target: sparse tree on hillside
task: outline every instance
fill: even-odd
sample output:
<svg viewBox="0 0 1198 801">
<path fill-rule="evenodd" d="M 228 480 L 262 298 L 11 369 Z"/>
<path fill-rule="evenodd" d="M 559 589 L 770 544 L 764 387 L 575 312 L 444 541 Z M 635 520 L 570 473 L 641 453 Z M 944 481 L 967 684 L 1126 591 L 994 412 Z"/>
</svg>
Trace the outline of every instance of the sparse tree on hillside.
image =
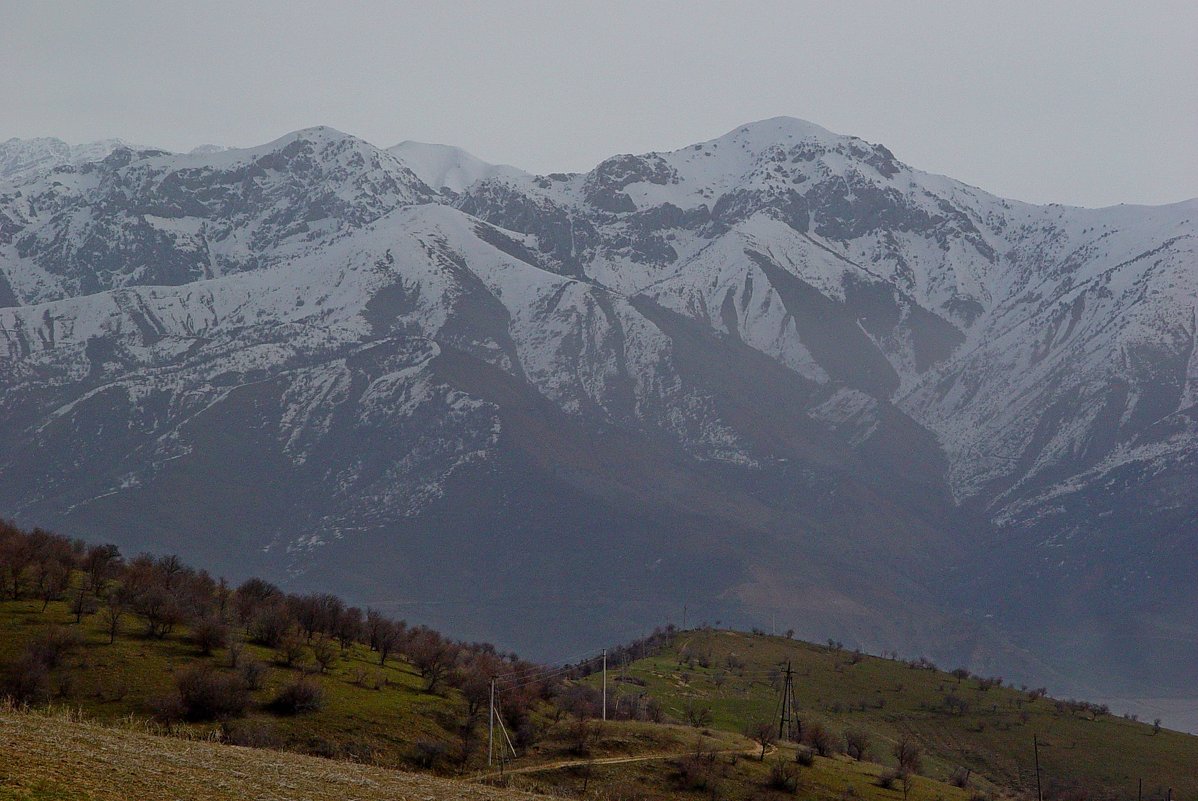
<svg viewBox="0 0 1198 801">
<path fill-rule="evenodd" d="M 305 644 L 302 634 L 293 628 L 287 630 L 280 639 L 277 648 L 282 663 L 290 668 L 303 656 Z"/>
<path fill-rule="evenodd" d="M 316 639 L 312 646 L 313 656 L 322 674 L 326 673 L 336 660 L 337 656 L 337 649 L 334 644 L 333 641 L 322 635 Z"/>
<path fill-rule="evenodd" d="M 692 726 L 698 728 L 704 728 L 711 725 L 713 718 L 713 714 L 710 705 L 696 701 L 688 701 L 684 707 L 684 713 L 688 723 Z"/>
<path fill-rule="evenodd" d="M 845 752 L 855 760 L 860 761 L 864 759 L 870 744 L 870 737 L 868 733 L 863 730 L 857 729 L 848 729 L 844 732 L 845 746 L 846 744 Z"/>
<path fill-rule="evenodd" d="M 93 594 L 103 597 L 106 584 L 123 561 L 120 552 L 116 545 L 110 544 L 92 546 L 88 549 L 82 566 L 87 576 L 88 588 Z"/>
<path fill-rule="evenodd" d="M 285 606 L 277 601 L 267 601 L 264 605 L 256 608 L 251 629 L 253 639 L 260 644 L 269 647 L 277 647 L 287 633 L 292 628 L 293 622 Z"/>
<path fill-rule="evenodd" d="M 222 619 L 211 615 L 200 619 L 192 626 L 191 639 L 199 649 L 202 655 L 207 656 L 211 654 L 214 649 L 224 647 L 228 638 L 228 630 Z"/>
<path fill-rule="evenodd" d="M 380 618 L 371 636 L 375 638 L 375 647 L 379 655 L 379 666 L 385 666 L 387 658 L 398 646 L 402 638 L 402 633 L 394 623 L 388 620 Z"/>
<path fill-rule="evenodd" d="M 75 618 L 76 625 L 81 623 L 83 617 L 96 612 L 96 606 L 95 599 L 89 595 L 85 586 L 81 584 L 72 595 L 71 602 L 71 611 Z"/>
<path fill-rule="evenodd" d="M 379 650 L 379 640 L 381 631 L 387 621 L 379 611 L 368 607 L 366 611 L 365 627 L 368 647 L 373 651 Z"/>
<path fill-rule="evenodd" d="M 832 731 L 820 721 L 813 721 L 804 727 L 803 736 L 803 741 L 812 748 L 821 756 L 830 756 L 835 750 L 835 738 Z"/>
<path fill-rule="evenodd" d="M 777 733 L 774 725 L 772 721 L 758 721 L 750 725 L 747 735 L 761 746 L 760 761 L 764 761 L 765 756 L 768 748 L 776 742 L 777 738 Z"/>
<path fill-rule="evenodd" d="M 426 692 L 433 693 L 437 686 L 448 670 L 450 664 L 451 650 L 450 644 L 434 631 L 427 629 L 420 629 L 413 634 L 406 648 L 409 657 L 426 683 Z"/>
<path fill-rule="evenodd" d="M 109 635 L 109 644 L 113 644 L 120 628 L 121 621 L 125 614 L 124 602 L 118 593 L 109 593 L 105 603 L 101 610 L 101 618 Z"/>
<path fill-rule="evenodd" d="M 243 626 L 247 636 L 251 634 L 251 628 L 262 609 L 272 603 L 281 599 L 282 593 L 278 588 L 268 582 L 255 578 L 251 578 L 240 585 L 233 593 L 232 602 L 234 613 L 239 625 Z"/>
<path fill-rule="evenodd" d="M 467 704 L 467 720 L 474 720 L 480 713 L 482 707 L 488 703 L 489 698 L 491 678 L 499 674 L 503 668 L 502 662 L 491 653 L 476 653 L 463 660 L 455 670 L 451 681 L 458 688 Z"/>
<path fill-rule="evenodd" d="M 335 634 L 343 651 L 348 651 L 353 642 L 363 639 L 363 615 L 362 610 L 356 607 L 349 607 L 340 617 Z"/>
<path fill-rule="evenodd" d="M 148 636 L 158 639 L 164 639 L 182 619 L 182 612 L 176 599 L 166 586 L 153 585 L 134 597 L 134 610 L 145 618 Z"/>
<path fill-rule="evenodd" d="M 215 594 L 216 611 L 218 616 L 223 620 L 227 620 L 229 613 L 229 606 L 233 593 L 226 579 L 222 575 L 217 582 Z"/>
<path fill-rule="evenodd" d="M 41 563 L 35 567 L 35 583 L 38 598 L 43 601 L 42 612 L 46 611 L 50 602 L 60 599 L 68 586 L 70 574 L 68 568 L 56 560 Z"/>
<path fill-rule="evenodd" d="M 919 744 L 908 734 L 903 734 L 896 743 L 893 750 L 894 755 L 899 764 L 900 770 L 906 773 L 918 773 L 922 767 L 922 750 Z"/>
</svg>

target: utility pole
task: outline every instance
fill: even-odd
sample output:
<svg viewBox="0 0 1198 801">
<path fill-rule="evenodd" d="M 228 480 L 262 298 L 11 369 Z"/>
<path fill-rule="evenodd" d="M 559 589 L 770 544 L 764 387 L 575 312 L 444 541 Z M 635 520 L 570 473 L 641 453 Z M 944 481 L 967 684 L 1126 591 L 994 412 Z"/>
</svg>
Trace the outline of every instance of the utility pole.
<svg viewBox="0 0 1198 801">
<path fill-rule="evenodd" d="M 795 740 L 795 730 L 797 719 L 795 712 L 795 706 L 793 680 L 793 669 L 790 661 L 788 660 L 785 673 L 785 678 L 780 708 L 779 730 L 778 739 Z"/>
<path fill-rule="evenodd" d="M 490 768 L 493 763 L 493 740 L 495 713 L 495 679 L 493 676 L 490 683 L 489 721 L 488 728 L 488 767 Z"/>
<path fill-rule="evenodd" d="M 603 661 L 603 685 L 602 708 L 602 718 L 605 722 L 607 719 L 607 654 L 606 649 L 603 649 L 602 655 Z"/>
<path fill-rule="evenodd" d="M 687 630 L 687 606 L 688 605 L 684 604 L 682 620 L 682 629 L 683 631 Z"/>
<path fill-rule="evenodd" d="M 1033 735 L 1034 750 L 1035 758 L 1035 767 L 1037 790 L 1037 797 L 1038 801 L 1043 801 L 1043 797 L 1042 793 L 1040 767 L 1038 755 L 1038 735 Z"/>
</svg>

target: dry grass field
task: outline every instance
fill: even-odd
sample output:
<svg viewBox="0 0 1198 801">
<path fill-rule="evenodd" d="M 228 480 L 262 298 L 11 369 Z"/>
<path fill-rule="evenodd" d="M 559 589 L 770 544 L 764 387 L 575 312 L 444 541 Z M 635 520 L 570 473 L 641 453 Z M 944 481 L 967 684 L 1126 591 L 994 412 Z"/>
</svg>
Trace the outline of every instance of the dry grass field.
<svg viewBox="0 0 1198 801">
<path fill-rule="evenodd" d="M 0 801 L 151 801 L 183 799 L 190 801 L 376 801 L 485 801 L 531 801 L 541 797 L 522 792 L 284 752 L 223 745 L 214 742 L 157 736 L 127 728 L 104 726 L 76 719 L 66 713 L 26 712 L 0 709 Z"/>
</svg>

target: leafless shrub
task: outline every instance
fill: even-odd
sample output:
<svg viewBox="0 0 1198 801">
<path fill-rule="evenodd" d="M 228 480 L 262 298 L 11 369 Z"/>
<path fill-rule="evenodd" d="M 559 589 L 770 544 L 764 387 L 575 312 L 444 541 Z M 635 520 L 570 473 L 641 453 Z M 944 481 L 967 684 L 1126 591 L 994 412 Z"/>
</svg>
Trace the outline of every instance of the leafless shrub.
<svg viewBox="0 0 1198 801">
<path fill-rule="evenodd" d="M 210 655 L 214 649 L 224 647 L 228 638 L 228 631 L 224 622 L 214 616 L 207 616 L 197 621 L 193 626 L 191 632 L 191 640 L 198 648 L 203 656 Z"/>
<path fill-rule="evenodd" d="M 814 750 L 821 756 L 826 757 L 832 755 L 836 749 L 836 740 L 831 731 L 821 721 L 813 721 L 804 728 L 803 742 Z"/>
<path fill-rule="evenodd" d="M 767 786 L 775 790 L 791 793 L 797 792 L 799 788 L 800 778 L 797 765 L 783 760 L 779 758 L 771 765 L 767 781 Z"/>
<path fill-rule="evenodd" d="M 30 657 L 39 661 L 51 670 L 59 667 L 66 658 L 81 645 L 82 639 L 77 630 L 54 626 L 46 630 L 28 644 L 26 651 Z"/>
<path fill-rule="evenodd" d="M 191 721 L 222 720 L 242 715 L 249 701 L 247 688 L 240 676 L 220 673 L 207 666 L 199 666 L 182 671 L 176 678 L 176 688 L 184 710 L 184 718 Z"/>
<path fill-rule="evenodd" d="M 43 662 L 27 652 L 5 668 L 0 679 L 0 697 L 8 698 L 17 703 L 30 704 L 48 700 L 50 693 L 50 681 L 49 670 Z"/>
<path fill-rule="evenodd" d="M 863 759 L 870 746 L 870 737 L 867 731 L 857 729 L 848 729 L 844 731 L 845 748 L 845 752 L 855 760 L 859 761 Z"/>
<path fill-rule="evenodd" d="M 414 744 L 412 757 L 414 762 L 420 767 L 427 770 L 435 769 L 446 757 L 450 748 L 442 742 L 425 738 L 419 740 Z"/>
<path fill-rule="evenodd" d="M 253 691 L 261 689 L 265 677 L 268 671 L 267 665 L 259 660 L 251 658 L 242 661 L 239 669 L 239 673 L 247 689 Z"/>
<path fill-rule="evenodd" d="M 270 710 L 281 715 L 292 715 L 315 711 L 319 710 L 323 704 L 324 694 L 322 686 L 314 680 L 307 678 L 299 678 L 280 689 L 269 705 Z"/>
<path fill-rule="evenodd" d="M 710 705 L 689 701 L 684 705 L 684 714 L 688 723 L 692 726 L 698 728 L 706 727 L 711 725 L 713 717 Z"/>
<path fill-rule="evenodd" d="M 245 721 L 240 721 L 233 723 L 229 723 L 224 726 L 222 732 L 224 742 L 234 745 L 258 748 L 278 748 L 282 746 L 282 741 L 273 731 L 270 726 L 259 722 Z"/>
</svg>

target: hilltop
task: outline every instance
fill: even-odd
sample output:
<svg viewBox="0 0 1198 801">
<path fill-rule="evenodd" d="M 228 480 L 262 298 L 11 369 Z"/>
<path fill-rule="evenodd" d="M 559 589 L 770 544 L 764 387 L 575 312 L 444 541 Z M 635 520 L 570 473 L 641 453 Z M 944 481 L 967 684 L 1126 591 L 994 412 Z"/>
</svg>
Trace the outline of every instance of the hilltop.
<svg viewBox="0 0 1198 801">
<path fill-rule="evenodd" d="M 998 677 L 977 676 L 964 669 L 940 670 L 925 659 L 870 656 L 834 644 L 820 645 L 759 633 L 699 629 L 677 632 L 660 652 L 640 659 L 635 650 L 618 652 L 614 696 L 618 701 L 648 693 L 672 716 L 700 721 L 714 729 L 741 733 L 759 721 L 777 721 L 786 668 L 792 667 L 797 716 L 806 741 L 823 740 L 831 752 L 845 749 L 847 732 L 865 744 L 864 757 L 893 764 L 895 744 L 907 738 L 920 746 L 926 775 L 945 781 L 969 775 L 970 786 L 993 793 L 1025 797 L 1035 789 L 1033 737 L 1038 739 L 1042 782 L 1046 798 L 1133 797 L 1142 778 L 1144 798 L 1165 798 L 1172 787 L 1174 798 L 1198 798 L 1198 737 L 1111 714 L 1104 705 L 1049 697 L 1042 688 L 1015 687 Z"/>
</svg>

